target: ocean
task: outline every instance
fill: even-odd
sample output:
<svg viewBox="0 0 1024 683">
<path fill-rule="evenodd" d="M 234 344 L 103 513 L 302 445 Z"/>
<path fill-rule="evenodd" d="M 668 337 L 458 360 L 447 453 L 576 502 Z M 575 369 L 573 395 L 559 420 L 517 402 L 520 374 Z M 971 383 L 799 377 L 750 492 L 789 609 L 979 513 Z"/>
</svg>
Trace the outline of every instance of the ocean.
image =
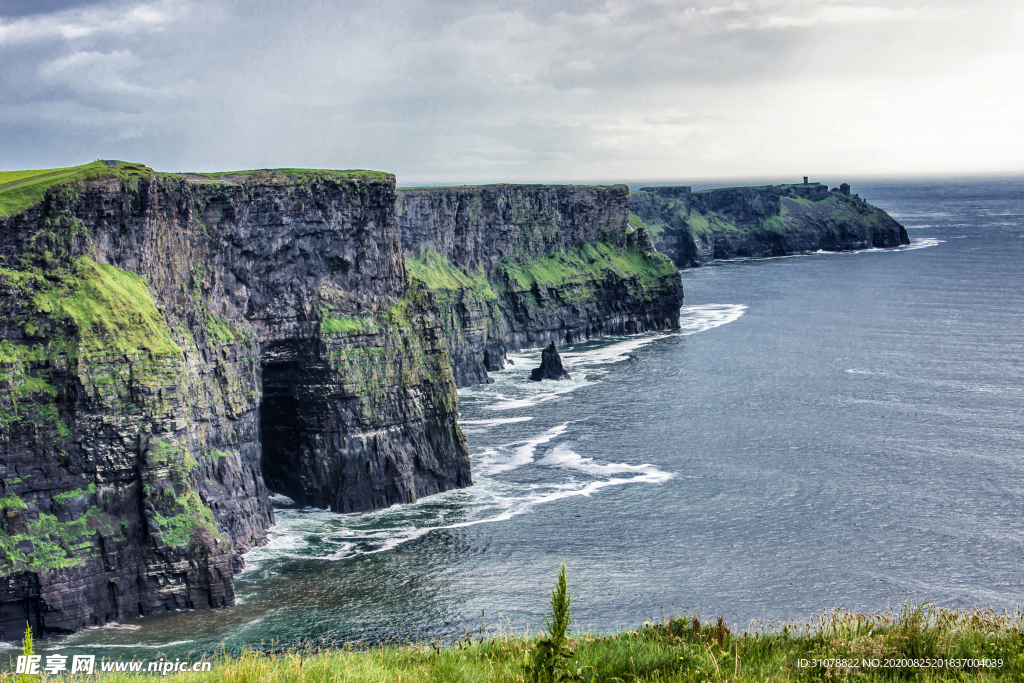
<svg viewBox="0 0 1024 683">
<path fill-rule="evenodd" d="M 307 641 L 451 640 L 468 632 L 539 629 L 560 563 L 566 563 L 577 630 L 613 631 L 674 615 L 721 616 L 741 630 L 756 620 L 801 618 L 835 607 L 873 611 L 915 600 L 951 607 L 1015 608 L 1024 596 L 1024 179 L 860 182 L 853 189 L 907 226 L 912 244 L 896 249 L 718 262 L 682 273 L 686 296 L 680 331 L 604 339 L 561 348 L 571 381 L 532 383 L 526 378 L 539 361 L 539 349 L 512 355 L 515 365 L 493 375 L 496 383 L 460 390 L 460 418 L 471 454 L 476 485 L 371 514 L 347 517 L 320 510 L 280 510 L 267 546 L 248 553 L 246 570 L 235 579 L 239 605 L 217 611 L 168 613 L 44 641 L 41 650 L 87 652 L 109 657 L 176 656 L 220 648 L 281 648 Z"/>
</svg>

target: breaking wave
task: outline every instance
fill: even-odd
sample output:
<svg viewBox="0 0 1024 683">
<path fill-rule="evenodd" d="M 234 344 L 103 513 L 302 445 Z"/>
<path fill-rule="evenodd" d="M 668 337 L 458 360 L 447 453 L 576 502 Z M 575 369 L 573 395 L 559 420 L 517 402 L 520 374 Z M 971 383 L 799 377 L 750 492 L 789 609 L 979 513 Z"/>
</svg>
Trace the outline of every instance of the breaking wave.
<svg viewBox="0 0 1024 683">
<path fill-rule="evenodd" d="M 694 335 L 737 320 L 747 310 L 743 304 L 708 304 L 682 307 L 679 330 L 603 339 L 567 347 L 561 354 L 572 380 L 532 382 L 528 378 L 530 369 L 540 363 L 540 348 L 509 355 L 515 364 L 492 374 L 495 383 L 460 389 L 461 423 L 468 435 L 475 486 L 427 497 L 415 503 L 363 514 L 338 514 L 314 508 L 276 510 L 277 525 L 270 531 L 267 544 L 248 552 L 246 572 L 274 572 L 274 560 L 291 559 L 340 560 L 392 550 L 432 532 L 506 521 L 568 497 L 589 497 L 609 487 L 662 485 L 676 475 L 647 463 L 603 461 L 587 453 L 581 422 L 551 422 L 545 402 L 580 400 L 572 396 L 581 389 L 600 383 L 616 364 L 631 359 L 638 350 L 672 335 Z M 487 417 L 495 411 L 511 413 L 509 417 Z M 282 497 L 274 502 L 288 503 Z"/>
</svg>

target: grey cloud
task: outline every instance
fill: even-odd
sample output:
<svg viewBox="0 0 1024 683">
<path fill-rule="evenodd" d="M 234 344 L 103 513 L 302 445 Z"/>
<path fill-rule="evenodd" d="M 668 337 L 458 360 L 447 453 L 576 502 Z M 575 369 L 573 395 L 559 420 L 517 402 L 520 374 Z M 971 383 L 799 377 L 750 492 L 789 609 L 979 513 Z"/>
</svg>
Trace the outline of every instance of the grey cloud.
<svg viewBox="0 0 1024 683">
<path fill-rule="evenodd" d="M 20 17 L 41 14 L 50 14 L 61 11 L 82 7 L 100 5 L 105 4 L 96 0 L 6 0 L 0 7 L 0 17 Z"/>
<path fill-rule="evenodd" d="M 424 0 L 385 0 L 373 4 L 182 2 L 60 3 L 56 12 L 10 14 L 0 20 L 0 164 L 5 168 L 71 164 L 99 157 L 132 158 L 166 170 L 267 166 L 371 167 L 398 172 L 401 181 L 568 180 L 643 173 L 646 178 L 758 173 L 819 157 L 821 164 L 864 164 L 873 154 L 868 148 L 845 152 L 832 137 L 805 135 L 808 120 L 878 135 L 849 134 L 880 150 L 901 142 L 887 131 L 886 101 L 912 107 L 901 93 L 923 88 L 932 100 L 920 123 L 942 131 L 946 120 L 934 105 L 945 96 L 930 81 L 965 77 L 965 65 L 1005 51 L 1008 69 L 1022 64 L 1011 34 L 1022 26 L 1011 1 L 978 2 L 967 15 L 956 2 L 812 2 L 785 0 L 739 3 L 673 0 L 582 2 L 428 2 Z M 906 168 L 913 167 L 921 153 L 919 143 L 896 156 Z M 1000 144 L 1020 152 L 1018 138 L 1003 136 Z M 1010 119 L 1022 106 L 1014 100 L 1003 116 Z M 777 146 L 779 135 L 791 137 L 792 146 Z"/>
</svg>

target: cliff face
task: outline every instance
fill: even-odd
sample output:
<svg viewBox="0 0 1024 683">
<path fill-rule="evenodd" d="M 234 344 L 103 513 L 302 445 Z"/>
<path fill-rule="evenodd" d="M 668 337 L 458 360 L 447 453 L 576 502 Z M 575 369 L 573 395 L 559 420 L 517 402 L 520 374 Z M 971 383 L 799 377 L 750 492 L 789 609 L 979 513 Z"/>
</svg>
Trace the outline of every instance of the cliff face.
<svg viewBox="0 0 1024 683">
<path fill-rule="evenodd" d="M 27 618 L 40 633 L 55 633 L 171 609 L 216 607 L 233 603 L 232 573 L 241 567 L 241 553 L 262 542 L 273 519 L 267 485 L 302 502 L 346 512 L 374 509 L 472 483 L 463 437 L 457 425 L 457 395 L 432 292 L 408 277 L 396 229 L 394 177 L 366 172 L 256 172 L 215 177 L 158 175 L 146 168 L 110 162 L 115 173 L 78 174 L 72 183 L 40 191 L 33 205 L 0 221 L 0 640 L 19 637 Z"/>
<path fill-rule="evenodd" d="M 522 185 L 497 185 L 473 187 L 398 189 L 398 223 L 403 247 L 411 273 L 428 284 L 438 301 L 457 385 L 466 386 L 487 381 L 487 372 L 504 368 L 506 352 L 545 344 L 550 341 L 571 342 L 607 335 L 677 328 L 683 293 L 678 270 L 652 246 L 645 230 L 634 232 L 629 225 L 626 186 L 594 187 Z"/>
<path fill-rule="evenodd" d="M 849 193 L 849 186 L 830 191 L 823 184 L 810 184 L 718 189 L 694 192 L 688 187 L 643 188 L 629 195 L 630 211 L 646 224 L 658 249 L 670 256 L 679 267 L 699 266 L 712 260 L 754 256 L 773 256 L 822 250 L 839 251 L 910 244 L 906 230 L 884 211 Z"/>
</svg>

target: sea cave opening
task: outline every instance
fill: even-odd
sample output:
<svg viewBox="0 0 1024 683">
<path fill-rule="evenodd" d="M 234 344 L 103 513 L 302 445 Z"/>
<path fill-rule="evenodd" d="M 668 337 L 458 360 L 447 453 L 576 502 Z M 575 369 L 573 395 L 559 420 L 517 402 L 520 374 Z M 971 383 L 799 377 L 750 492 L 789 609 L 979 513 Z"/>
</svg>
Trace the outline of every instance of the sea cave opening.
<svg viewBox="0 0 1024 683">
<path fill-rule="evenodd" d="M 308 370 L 303 360 L 309 351 L 301 341 L 270 343 L 262 352 L 262 399 L 259 410 L 261 454 L 260 465 L 265 484 L 270 491 L 291 498 L 297 506 L 315 505 L 319 502 L 309 497 L 304 462 L 309 460 L 304 456 L 307 426 L 316 411 L 315 406 L 311 405 L 305 388 Z"/>
</svg>

